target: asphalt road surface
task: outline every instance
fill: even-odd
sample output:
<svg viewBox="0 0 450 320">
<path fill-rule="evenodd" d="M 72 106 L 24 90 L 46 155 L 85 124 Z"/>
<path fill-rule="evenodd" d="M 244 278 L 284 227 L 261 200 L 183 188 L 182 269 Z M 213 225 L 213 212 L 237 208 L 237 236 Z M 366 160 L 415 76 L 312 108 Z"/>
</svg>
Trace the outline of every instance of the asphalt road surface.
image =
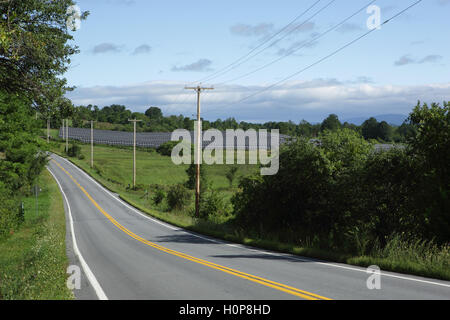
<svg viewBox="0 0 450 320">
<path fill-rule="evenodd" d="M 450 299 L 450 282 L 382 271 L 378 284 L 374 273 L 368 273 L 366 268 L 328 262 L 252 248 L 215 239 L 187 231 L 156 220 L 131 207 L 96 182 L 81 170 L 65 159 L 53 154 L 48 168 L 57 181 L 62 191 L 65 204 L 67 225 L 67 241 L 70 263 L 79 266 L 82 273 L 81 288 L 73 290 L 78 299 L 163 299 L 174 300 L 183 299 L 220 300 L 355 299 Z M 367 285 L 370 276 L 369 284 L 379 285 L 380 289 L 369 289 Z"/>
</svg>

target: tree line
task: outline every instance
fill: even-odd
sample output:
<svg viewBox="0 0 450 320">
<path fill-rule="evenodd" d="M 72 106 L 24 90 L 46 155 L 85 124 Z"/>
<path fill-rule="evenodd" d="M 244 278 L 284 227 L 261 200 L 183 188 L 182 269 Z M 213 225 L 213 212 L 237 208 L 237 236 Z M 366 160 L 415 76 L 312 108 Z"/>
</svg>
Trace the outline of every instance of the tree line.
<svg viewBox="0 0 450 320">
<path fill-rule="evenodd" d="M 445 101 L 443 107 L 436 103 L 430 105 L 418 103 L 407 119 L 417 129 L 408 137 L 406 148 L 393 148 L 387 151 L 374 151 L 370 143 L 358 133 L 348 128 L 322 131 L 319 135 L 320 145 L 312 144 L 309 139 L 300 138 L 282 147 L 279 158 L 280 166 L 278 174 L 271 176 L 252 175 L 240 181 L 240 191 L 232 199 L 237 223 L 245 230 L 261 237 L 273 236 L 283 241 L 365 256 L 385 246 L 394 237 L 416 241 L 428 240 L 443 245 L 450 242 L 450 103 Z"/>
<path fill-rule="evenodd" d="M 78 48 L 70 43 L 73 38 L 66 24 L 71 15 L 67 9 L 76 3 L 71 0 L 48 1 L 44 0 L 2 0 L 0 4 L 0 198 L 0 238 L 15 229 L 23 219 L 23 213 L 20 208 L 20 198 L 30 193 L 31 188 L 45 166 L 47 159 L 45 151 L 47 147 L 42 140 L 38 139 L 42 124 L 37 115 L 45 119 L 67 115 L 73 104 L 64 96 L 66 92 L 71 90 L 63 76 L 70 62 L 70 56 L 78 52 Z M 85 19 L 89 13 L 83 13 L 80 19 Z"/>
<path fill-rule="evenodd" d="M 320 123 L 313 124 L 303 119 L 297 125 L 294 121 L 280 122 L 271 121 L 264 123 L 251 123 L 237 120 L 231 117 L 224 120 L 220 119 L 213 121 L 203 120 L 202 124 L 204 131 L 212 128 L 220 130 L 233 129 L 241 129 L 245 130 L 252 129 L 278 129 L 283 134 L 294 136 L 317 137 L 326 130 L 333 131 L 346 128 L 354 131 L 360 134 L 367 140 L 373 139 L 382 142 L 405 143 L 408 138 L 416 130 L 414 125 L 406 121 L 400 126 L 391 125 L 384 121 L 379 122 L 373 117 L 366 120 L 360 126 L 346 122 L 342 123 L 336 114 L 331 114 Z M 164 116 L 162 110 L 157 107 L 150 107 L 144 113 L 133 112 L 122 105 L 115 104 L 101 108 L 95 105 L 73 107 L 70 112 L 73 127 L 90 127 L 89 120 L 97 121 L 96 128 L 123 131 L 132 131 L 133 127 L 127 119 L 135 118 L 141 120 L 137 125 L 137 131 L 142 132 L 169 132 L 180 129 L 194 130 L 194 119 L 180 115 Z M 58 129 L 62 122 L 61 116 L 55 115 L 52 119 L 52 125 Z"/>
</svg>

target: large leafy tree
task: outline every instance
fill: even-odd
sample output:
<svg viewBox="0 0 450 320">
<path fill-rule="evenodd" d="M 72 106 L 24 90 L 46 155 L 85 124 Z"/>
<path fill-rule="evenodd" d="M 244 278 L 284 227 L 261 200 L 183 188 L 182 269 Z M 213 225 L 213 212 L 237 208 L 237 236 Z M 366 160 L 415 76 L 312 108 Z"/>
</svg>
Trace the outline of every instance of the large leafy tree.
<svg viewBox="0 0 450 320">
<path fill-rule="evenodd" d="M 70 61 L 70 56 L 78 52 L 78 48 L 68 43 L 72 38 L 67 22 L 73 15 L 69 9 L 75 2 L 71 0 L 0 0 L 0 155 L 0 180 L 5 188 L 9 188 L 11 192 L 16 192 L 21 188 L 31 183 L 40 172 L 45 162 L 45 156 L 39 151 L 42 147 L 37 139 L 37 123 L 34 117 L 36 111 L 48 118 L 53 116 L 57 113 L 68 112 L 71 106 L 70 101 L 63 96 L 67 89 L 66 80 L 62 77 Z M 88 14 L 81 14 L 80 19 L 84 19 Z"/>
<path fill-rule="evenodd" d="M 71 0 L 0 0 L 0 87 L 8 93 L 20 93 L 32 100 L 37 108 L 41 108 L 44 114 L 49 113 L 48 109 L 52 104 L 56 97 L 62 97 L 67 89 L 66 80 L 61 77 L 66 71 L 70 62 L 70 56 L 78 52 L 78 48 L 68 43 L 73 38 L 67 26 L 68 19 L 73 17 L 74 13 L 67 9 L 76 3 Z M 85 19 L 88 13 L 83 13 L 79 19 Z"/>
<path fill-rule="evenodd" d="M 423 175 L 424 185 L 422 189 L 424 193 L 424 199 L 421 204 L 427 217 L 427 222 L 431 230 L 431 236 L 435 236 L 439 240 L 443 242 L 449 241 L 450 237 L 450 102 L 444 102 L 442 107 L 437 103 L 433 103 L 429 106 L 426 104 L 421 105 L 419 101 L 417 105 L 409 116 L 410 123 L 416 126 L 417 132 L 409 141 L 411 156 L 415 157 L 421 164 L 421 168 Z"/>
<path fill-rule="evenodd" d="M 153 119 L 159 120 L 160 119 L 163 117 L 163 114 L 160 108 L 156 107 L 150 107 L 145 111 L 145 115 L 150 118 Z"/>
<path fill-rule="evenodd" d="M 321 127 L 321 131 L 330 130 L 330 131 L 334 131 L 341 128 L 341 124 L 339 120 L 337 115 L 333 114 L 331 114 L 322 122 Z"/>
</svg>

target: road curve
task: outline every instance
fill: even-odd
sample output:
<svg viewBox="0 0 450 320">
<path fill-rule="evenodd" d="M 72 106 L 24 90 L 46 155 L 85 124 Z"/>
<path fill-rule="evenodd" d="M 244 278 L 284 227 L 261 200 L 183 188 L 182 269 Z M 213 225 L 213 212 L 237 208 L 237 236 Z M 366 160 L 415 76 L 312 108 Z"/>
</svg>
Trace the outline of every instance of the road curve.
<svg viewBox="0 0 450 320">
<path fill-rule="evenodd" d="M 97 299 L 146 299 L 189 300 L 193 299 L 210 300 L 271 300 L 304 299 L 313 300 L 336 299 L 450 299 L 450 282 L 382 271 L 379 289 L 367 289 L 367 280 L 370 276 L 364 268 L 267 251 L 231 243 L 196 234 L 151 218 L 128 205 L 100 185 L 80 169 L 64 158 L 52 154 L 48 168 L 60 186 L 65 200 L 66 214 L 72 237 L 68 239 L 87 280 L 93 290 L 91 294 L 75 294 L 79 297 Z"/>
</svg>

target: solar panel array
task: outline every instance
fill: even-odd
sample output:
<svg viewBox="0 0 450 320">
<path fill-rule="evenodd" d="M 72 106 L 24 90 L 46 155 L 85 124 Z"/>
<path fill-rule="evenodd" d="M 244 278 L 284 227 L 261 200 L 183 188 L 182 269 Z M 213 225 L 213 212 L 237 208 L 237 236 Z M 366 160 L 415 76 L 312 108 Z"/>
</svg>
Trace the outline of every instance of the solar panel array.
<svg viewBox="0 0 450 320">
<path fill-rule="evenodd" d="M 237 150 L 254 150 L 258 148 L 265 149 L 271 149 L 271 138 L 270 130 L 266 133 L 256 131 L 252 138 L 239 139 L 235 137 L 227 139 L 227 134 L 222 131 L 218 140 L 210 139 L 203 142 L 203 148 L 207 147 L 212 148 L 233 148 L 234 145 Z M 133 132 L 116 131 L 106 130 L 94 130 L 94 143 L 99 144 L 112 145 L 133 146 Z M 171 140 L 172 132 L 145 132 L 143 133 L 136 133 L 136 145 L 139 147 L 152 148 L 156 148 L 165 143 Z M 91 130 L 84 128 L 74 128 L 68 127 L 68 133 L 69 139 L 80 141 L 84 143 L 91 143 Z M 388 150 L 394 147 L 402 147 L 389 144 L 377 144 L 373 147 L 377 150 Z M 291 137 L 287 135 L 279 134 L 279 145 L 286 143 Z M 190 131 L 191 143 L 194 143 L 194 132 Z M 63 138 L 62 127 L 59 132 L 59 137 Z M 315 143 L 321 143 L 316 139 L 310 139 Z"/>
<path fill-rule="evenodd" d="M 261 148 L 271 149 L 271 142 L 272 138 L 270 132 L 265 133 L 256 131 L 252 138 L 239 139 L 233 136 L 232 139 L 227 139 L 227 133 L 221 132 L 220 138 L 216 140 L 213 138 L 203 142 L 203 148 L 208 146 L 211 148 L 222 148 L 235 146 L 236 149 L 252 150 L 258 148 L 261 141 Z M 94 143 L 99 144 L 112 145 L 133 146 L 133 132 L 129 132 L 105 130 L 94 130 L 93 135 Z M 157 148 L 162 144 L 171 140 L 172 132 L 145 132 L 143 133 L 136 133 L 136 147 Z M 68 135 L 69 139 L 76 140 L 85 143 L 91 143 L 91 130 L 84 128 L 74 128 L 68 127 Z M 285 143 L 291 136 L 279 134 L 279 145 Z M 190 131 L 191 143 L 194 143 L 194 132 Z M 62 127 L 59 132 L 59 138 L 63 137 Z"/>
</svg>

